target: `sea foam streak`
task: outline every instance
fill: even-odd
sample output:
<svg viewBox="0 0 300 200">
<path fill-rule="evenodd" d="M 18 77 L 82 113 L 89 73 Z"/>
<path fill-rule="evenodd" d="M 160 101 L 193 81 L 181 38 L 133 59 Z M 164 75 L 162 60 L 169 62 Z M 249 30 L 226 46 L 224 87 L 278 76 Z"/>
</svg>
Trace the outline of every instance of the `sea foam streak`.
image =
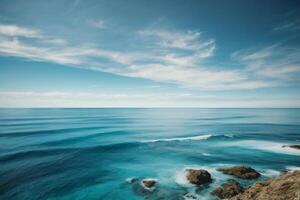
<svg viewBox="0 0 300 200">
<path fill-rule="evenodd" d="M 287 166 L 286 169 L 290 171 L 300 170 L 300 167 L 294 166 Z"/>
<path fill-rule="evenodd" d="M 261 174 L 267 177 L 274 177 L 279 176 L 281 172 L 277 170 L 270 169 L 266 169 L 259 172 L 261 173 Z"/>
<path fill-rule="evenodd" d="M 240 146 L 244 148 L 257 149 L 267 151 L 284 154 L 296 155 L 300 155 L 300 151 L 299 150 L 288 147 L 282 147 L 287 144 L 281 143 L 268 141 L 256 140 L 242 140 L 240 141 L 239 141 L 224 143 L 223 146 Z"/>
<path fill-rule="evenodd" d="M 194 140 L 206 140 L 214 135 L 209 134 L 207 135 L 192 136 L 190 137 L 179 137 L 173 138 L 159 139 L 147 140 L 141 141 L 145 143 L 158 142 L 162 142 L 175 141 L 179 141 Z"/>
</svg>

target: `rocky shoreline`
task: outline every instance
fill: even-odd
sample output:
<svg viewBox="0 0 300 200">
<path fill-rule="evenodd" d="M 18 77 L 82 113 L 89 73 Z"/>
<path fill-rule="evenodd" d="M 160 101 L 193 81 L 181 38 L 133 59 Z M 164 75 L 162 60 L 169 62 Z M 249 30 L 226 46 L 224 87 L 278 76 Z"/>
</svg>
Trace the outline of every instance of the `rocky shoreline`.
<svg viewBox="0 0 300 200">
<path fill-rule="evenodd" d="M 241 180 L 253 180 L 258 179 L 262 175 L 257 171 L 249 166 L 242 165 L 223 168 L 219 168 L 216 170 L 224 174 L 232 177 L 212 190 L 210 194 L 217 199 L 238 200 L 300 200 L 300 170 L 290 170 L 282 172 L 278 177 L 269 179 L 265 181 L 259 181 L 245 188 L 238 182 Z M 197 188 L 201 188 L 209 186 L 210 184 L 214 182 L 214 177 L 209 172 L 209 170 L 201 169 L 187 168 L 185 171 L 185 177 L 189 184 L 193 185 Z M 132 179 L 131 183 L 134 191 L 137 194 L 143 196 L 147 199 L 155 192 L 157 184 L 159 187 L 159 181 L 156 179 L 151 179 L 147 178 L 142 180 Z M 174 199 L 185 200 L 194 200 L 203 199 L 196 194 L 188 192 L 182 193 L 175 191 L 170 191 L 178 194 L 178 196 Z M 161 194 L 151 199 L 170 199 L 163 196 L 169 192 L 167 190 L 160 193 Z M 300 145 L 284 145 L 283 148 L 287 147 L 299 149 Z"/>
<path fill-rule="evenodd" d="M 300 200 L 300 170 L 296 170 L 294 171 L 289 171 L 276 178 L 270 179 L 266 181 L 262 182 L 256 183 L 249 187 L 243 192 L 231 198 L 228 199 L 231 200 L 262 200 Z"/>
<path fill-rule="evenodd" d="M 231 179 L 215 188 L 211 193 L 216 199 L 239 200 L 300 200 L 300 170 L 285 171 L 279 176 L 268 180 L 255 183 L 244 189 L 237 180 Z M 141 179 L 143 180 L 133 179 L 130 183 L 132 184 L 134 192 L 138 195 L 143 196 L 147 199 L 152 195 L 160 181 L 153 179 Z M 197 187 L 202 186 L 207 186 L 213 182 L 213 178 L 207 170 L 201 169 L 186 169 L 186 177 L 189 182 Z M 230 168 L 223 168 L 217 169 L 225 174 L 230 175 L 239 179 L 257 179 L 261 174 L 249 166 L 235 166 Z M 175 199 L 189 200 L 194 199 L 194 200 L 201 199 L 196 194 L 190 193 L 182 194 Z M 159 199 L 169 199 L 164 197 L 159 196 Z"/>
</svg>

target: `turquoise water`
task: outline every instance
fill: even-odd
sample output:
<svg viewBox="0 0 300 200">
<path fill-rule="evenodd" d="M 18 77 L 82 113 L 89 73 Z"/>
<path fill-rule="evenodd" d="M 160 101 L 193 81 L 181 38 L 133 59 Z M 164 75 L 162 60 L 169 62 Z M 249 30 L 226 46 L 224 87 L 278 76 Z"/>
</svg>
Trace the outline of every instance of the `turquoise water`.
<svg viewBox="0 0 300 200">
<path fill-rule="evenodd" d="M 0 199 L 18 200 L 53 199 L 65 200 L 70 199 L 117 199 L 188 199 L 186 194 L 192 194 L 200 199 L 215 199 L 210 194 L 211 190 L 216 186 L 232 177 L 221 174 L 215 169 L 219 167 L 243 164 L 252 166 L 263 174 L 262 179 L 278 175 L 283 170 L 300 167 L 300 151 L 282 147 L 282 145 L 300 143 L 300 109 L 0 109 Z M 214 181 L 210 186 L 197 188 L 187 183 L 184 174 L 184 168 L 205 168 L 212 174 Z M 146 178 L 157 179 L 158 183 L 154 191 L 145 191 L 137 182 L 133 184 L 129 183 L 132 178 L 139 180 Z M 250 185 L 251 181 L 238 180 L 244 185 Z"/>
</svg>

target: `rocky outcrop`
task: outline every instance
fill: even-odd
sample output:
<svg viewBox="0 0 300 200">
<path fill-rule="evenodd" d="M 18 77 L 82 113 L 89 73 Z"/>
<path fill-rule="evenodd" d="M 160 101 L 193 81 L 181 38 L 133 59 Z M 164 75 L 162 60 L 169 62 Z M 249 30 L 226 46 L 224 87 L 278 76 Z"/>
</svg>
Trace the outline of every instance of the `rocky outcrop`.
<svg viewBox="0 0 300 200">
<path fill-rule="evenodd" d="M 187 169 L 187 176 L 186 174 L 187 179 L 191 184 L 200 185 L 207 184 L 212 182 L 211 176 L 209 172 L 203 169 Z"/>
<path fill-rule="evenodd" d="M 217 170 L 222 172 L 228 175 L 232 175 L 239 178 L 246 179 L 254 179 L 259 177 L 260 175 L 260 173 L 253 169 L 253 168 L 245 166 L 233 166 L 235 167 L 225 168 L 221 168 Z"/>
<path fill-rule="evenodd" d="M 248 200 L 252 199 L 259 200 L 299 200 L 300 198 L 300 170 L 295 170 L 297 171 L 289 171 L 277 178 L 271 179 L 267 181 L 254 184 L 247 189 L 242 193 L 234 197 L 230 198 L 230 200 Z"/>
<path fill-rule="evenodd" d="M 282 146 L 283 148 L 288 147 L 295 149 L 300 150 L 300 145 L 296 144 L 294 145 L 284 145 Z"/>
<path fill-rule="evenodd" d="M 221 185 L 214 190 L 213 190 L 212 194 L 220 198 L 221 199 L 225 199 L 233 197 L 237 195 L 242 192 L 243 192 L 243 188 L 241 187 L 239 183 L 234 180 L 230 179 L 228 182 Z"/>
<path fill-rule="evenodd" d="M 146 179 L 142 180 L 143 187 L 144 185 L 146 188 L 150 188 L 153 187 L 156 183 L 156 181 L 152 179 Z"/>
</svg>

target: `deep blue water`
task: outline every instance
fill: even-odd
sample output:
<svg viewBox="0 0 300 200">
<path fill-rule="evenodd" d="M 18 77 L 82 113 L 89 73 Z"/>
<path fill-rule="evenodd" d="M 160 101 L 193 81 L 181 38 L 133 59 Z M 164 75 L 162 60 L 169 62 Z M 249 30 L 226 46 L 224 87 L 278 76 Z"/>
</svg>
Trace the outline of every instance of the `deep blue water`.
<svg viewBox="0 0 300 200">
<path fill-rule="evenodd" d="M 199 199 L 215 199 L 210 194 L 212 189 L 230 177 L 215 170 L 219 167 L 241 164 L 249 165 L 260 171 L 263 175 L 260 179 L 276 176 L 281 171 L 289 168 L 300 167 L 300 151 L 282 147 L 282 145 L 300 143 L 300 109 L 0 109 L 0 196 L 1 200 L 71 199 L 117 199 L 183 199 L 187 193 L 198 195 Z M 190 167 L 207 169 L 212 175 L 214 180 L 212 184 L 207 187 L 197 188 L 186 183 L 183 170 Z M 145 192 L 136 184 L 131 184 L 127 181 L 134 177 L 140 180 L 147 178 L 153 178 L 158 180 L 158 184 L 152 192 Z M 244 185 L 252 184 L 251 181 L 238 180 Z"/>
</svg>

